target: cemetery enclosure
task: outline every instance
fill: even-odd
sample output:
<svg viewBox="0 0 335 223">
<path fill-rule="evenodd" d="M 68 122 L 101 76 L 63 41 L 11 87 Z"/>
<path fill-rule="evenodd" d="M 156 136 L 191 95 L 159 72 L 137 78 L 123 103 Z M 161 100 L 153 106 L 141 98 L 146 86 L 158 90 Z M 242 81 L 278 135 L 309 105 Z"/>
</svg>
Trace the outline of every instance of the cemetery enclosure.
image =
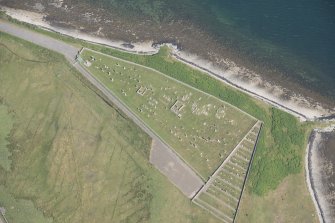
<svg viewBox="0 0 335 223">
<path fill-rule="evenodd" d="M 103 83 L 159 136 L 164 141 L 169 145 L 205 180 L 211 175 L 220 164 L 224 161 L 234 148 L 254 125 L 257 120 L 251 116 L 225 102 L 173 79 L 163 74 L 148 68 L 89 50 L 84 49 L 81 54 L 83 61 L 83 65 L 99 80 Z"/>
</svg>

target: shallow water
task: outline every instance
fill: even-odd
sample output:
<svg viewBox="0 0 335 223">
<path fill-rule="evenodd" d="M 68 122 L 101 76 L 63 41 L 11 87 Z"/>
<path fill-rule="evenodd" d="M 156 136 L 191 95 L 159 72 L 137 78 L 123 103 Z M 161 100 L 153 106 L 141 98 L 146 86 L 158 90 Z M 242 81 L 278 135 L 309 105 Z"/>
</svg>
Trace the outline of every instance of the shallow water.
<svg viewBox="0 0 335 223">
<path fill-rule="evenodd" d="M 295 71 L 295 73 L 289 73 L 289 75 L 295 75 L 309 84 L 326 94 L 335 95 L 335 1 L 313 0 L 304 1 L 298 0 L 291 0 L 271 1 L 263 0 L 251 1 L 229 0 L 222 1 L 216 0 L 217 10 L 216 11 L 229 14 L 229 18 L 233 21 L 234 27 L 244 34 L 250 36 L 264 48 L 264 50 L 259 49 L 262 55 L 275 61 L 287 55 L 289 60 L 291 55 L 296 61 L 284 60 L 278 64 L 281 69 L 289 71 Z M 273 49 L 278 49 L 277 55 L 272 56 Z"/>
<path fill-rule="evenodd" d="M 213 36 L 225 46 L 248 58 L 253 62 L 266 67 L 270 71 L 279 71 L 297 82 L 335 100 L 335 2 L 330 0 L 276 0 L 272 1 L 264 0 L 249 1 L 235 0 L 158 0 L 151 1 L 137 0 L 99 0 L 101 4 L 124 11 L 130 17 L 149 18 L 159 23 L 167 23 L 180 19 L 187 20 L 201 27 Z M 92 3 L 92 0 L 85 0 Z M 94 1 L 95 6 L 97 1 Z"/>
<path fill-rule="evenodd" d="M 116 41 L 120 48 L 122 43 L 139 43 L 140 48 L 134 49 L 140 51 L 153 43 L 173 43 L 182 49 L 181 53 L 193 62 L 212 70 L 218 71 L 225 78 L 269 99 L 296 110 L 297 106 L 310 110 L 304 114 L 310 117 L 333 114 L 335 110 L 335 63 L 331 62 L 335 59 L 335 23 L 334 3 L 328 0 L 299 0 L 285 1 L 272 0 L 271 4 L 264 0 L 257 0 L 250 2 L 238 0 L 107 0 L 64 0 L 59 5 L 45 1 L 40 8 L 40 0 L 1 0 L 0 5 L 11 7 L 18 19 L 25 21 L 26 17 L 22 13 L 39 21 L 56 30 L 67 30 L 77 36 L 80 30 L 80 38 L 87 34 L 91 37 L 100 37 Z M 30 12 L 14 12 L 19 9 L 37 12 L 39 16 L 30 14 Z M 154 50 L 149 46 L 149 51 Z"/>
</svg>

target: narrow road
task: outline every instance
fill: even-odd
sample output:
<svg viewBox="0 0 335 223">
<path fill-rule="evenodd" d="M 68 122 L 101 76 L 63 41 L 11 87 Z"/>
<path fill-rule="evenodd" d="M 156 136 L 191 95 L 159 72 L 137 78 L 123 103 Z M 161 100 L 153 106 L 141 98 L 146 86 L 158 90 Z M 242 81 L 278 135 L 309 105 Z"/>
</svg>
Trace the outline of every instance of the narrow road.
<svg viewBox="0 0 335 223">
<path fill-rule="evenodd" d="M 38 33 L 32 31 L 4 21 L 0 20 L 0 31 L 1 31 L 28 41 L 59 53 L 65 56 L 66 59 L 89 81 L 96 87 L 114 104 L 122 111 L 153 139 L 150 161 L 150 162 L 174 184 L 178 188 L 189 198 L 193 197 L 196 192 L 201 188 L 204 183 L 194 172 L 194 171 L 181 160 L 170 147 L 163 142 L 157 135 L 148 128 L 144 122 L 140 119 L 119 100 L 113 95 L 111 91 L 107 88 L 90 73 L 86 70 L 75 60 L 76 56 L 80 49 L 66 43 Z"/>
<path fill-rule="evenodd" d="M 0 31 L 5 32 L 9 34 L 20 38 L 36 44 L 48 49 L 52 50 L 64 55 L 66 59 L 73 63 L 75 62 L 75 58 L 77 54 L 80 49 L 76 48 L 73 46 L 61 41 L 43 35 L 26 29 L 21 28 L 13 24 L 5 22 L 1 20 L 0 21 Z"/>
</svg>

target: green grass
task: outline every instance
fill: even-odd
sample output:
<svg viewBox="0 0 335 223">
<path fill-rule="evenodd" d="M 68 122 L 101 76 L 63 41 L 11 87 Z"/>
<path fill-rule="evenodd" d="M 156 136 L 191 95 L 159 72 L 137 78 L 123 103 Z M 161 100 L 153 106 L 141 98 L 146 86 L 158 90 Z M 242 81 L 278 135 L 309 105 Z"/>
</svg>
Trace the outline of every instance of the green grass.
<svg viewBox="0 0 335 223">
<path fill-rule="evenodd" d="M 0 102 L 0 124 L 1 122 L 0 129 L 0 166 L 7 171 L 9 171 L 10 170 L 11 162 L 10 158 L 11 154 L 7 147 L 9 143 L 7 139 L 8 139 L 13 123 L 12 116 L 9 112 L 6 106 L 4 105 Z"/>
<path fill-rule="evenodd" d="M 232 183 L 232 184 L 238 186 L 236 187 L 241 187 L 241 186 L 243 182 L 243 181 L 238 178 L 232 176 L 234 176 L 234 175 L 226 173 L 227 172 L 220 172 L 219 174 L 220 178 L 224 179 Z"/>
<path fill-rule="evenodd" d="M 264 122 L 261 134 L 259 139 L 255 156 L 248 179 L 246 186 L 248 190 L 245 191 L 252 196 L 258 196 L 262 197 L 274 190 L 276 191 L 281 182 L 287 177 L 291 175 L 301 174 L 303 171 L 303 162 L 305 147 L 308 135 L 312 129 L 313 123 L 301 123 L 291 115 L 285 112 L 270 106 L 222 83 L 197 70 L 193 69 L 169 56 L 169 52 L 167 48 L 162 48 L 158 54 L 150 56 L 140 56 L 119 51 L 104 47 L 91 45 L 91 48 L 101 52 L 150 67 L 162 72 L 165 74 L 215 96 L 243 110 Z M 314 213 L 315 211 L 312 205 L 306 203 L 305 206 L 308 207 L 310 212 Z M 289 201 L 287 200 L 282 204 L 286 207 L 290 206 Z M 268 206 L 263 210 L 271 212 L 273 210 Z M 300 189 L 307 193 L 307 187 L 305 186 Z M 281 143 L 276 144 L 280 141 L 286 144 L 284 148 Z M 303 202 L 312 202 L 304 198 Z M 300 184 L 304 184 L 304 180 L 300 178 L 301 180 Z M 261 203 L 255 203 L 255 205 L 261 205 Z"/>
<path fill-rule="evenodd" d="M 302 175 L 305 144 L 295 144 L 297 140 L 291 140 L 297 134 L 303 133 L 305 141 L 313 125 L 312 123 L 301 124 L 294 118 L 290 115 L 277 109 L 273 109 L 269 106 L 237 90 L 233 89 L 201 72 L 193 69 L 175 60 L 169 56 L 166 48 L 161 50 L 159 54 L 151 56 L 141 56 L 123 52 L 101 46 L 91 44 L 65 36 L 43 30 L 20 23 L 21 25 L 39 32 L 78 46 L 84 46 L 108 54 L 154 68 L 170 76 L 202 90 L 230 103 L 253 115 L 264 122 L 263 128 L 247 184 L 247 190 L 245 195 L 252 198 L 252 205 L 245 200 L 241 201 L 253 208 L 248 211 L 245 209 L 241 209 L 241 215 L 248 214 L 248 216 L 253 215 L 254 222 L 269 222 L 259 213 L 265 213 L 274 217 L 278 210 L 289 209 L 291 213 L 295 213 L 297 219 L 302 216 L 306 216 L 297 205 L 292 205 L 289 199 L 279 201 L 276 203 L 268 202 L 264 202 L 267 197 L 271 197 L 271 199 L 280 199 L 279 186 L 287 177 L 292 178 Z M 175 205 L 174 202 L 170 203 L 166 193 L 159 193 L 161 199 L 168 202 L 163 204 L 157 199 L 153 199 L 153 216 L 160 220 L 163 218 L 168 219 L 168 215 L 158 216 L 162 212 L 156 211 L 161 209 L 170 210 L 166 206 L 171 205 Z M 302 194 L 308 193 L 302 176 L 293 181 L 291 180 L 287 181 L 288 187 L 293 188 L 297 185 L 304 185 L 298 188 Z M 183 199 L 175 194 L 174 199 L 180 205 L 177 213 L 173 211 L 173 218 L 177 219 L 177 216 L 181 216 L 180 212 L 189 210 Z M 310 199 L 304 199 L 300 200 L 296 199 L 296 203 L 300 202 L 304 203 L 304 210 L 310 213 L 315 213 Z M 288 142 L 287 146 L 284 151 L 274 142 L 280 139 Z M 188 214 L 188 219 L 192 219 L 192 222 L 201 222 L 196 214 Z M 289 131 L 287 135 L 284 130 L 288 126 L 293 126 L 293 131 Z M 248 217 L 238 222 L 248 222 Z M 279 134 L 275 134 L 276 130 L 280 130 Z M 278 120 L 273 123 L 272 118 Z"/>
<path fill-rule="evenodd" d="M 233 207 L 237 205 L 236 200 L 231 197 L 226 195 L 227 194 L 221 191 L 216 188 L 212 187 L 209 187 L 207 191 L 206 192 L 225 202 L 229 204 Z M 235 198 L 238 199 L 238 197 Z M 226 186 L 225 188 L 227 188 Z"/>
<path fill-rule="evenodd" d="M 186 160 L 205 179 L 210 176 L 251 128 L 256 123 L 255 119 L 240 111 L 230 105 L 211 96 L 205 94 L 190 87 L 177 82 L 173 79 L 169 78 L 162 74 L 148 69 L 113 58 L 105 56 L 89 50 L 84 50 L 81 54 L 84 60 L 89 62 L 91 66 L 85 67 L 101 81 L 120 99 L 151 128 Z M 176 105 L 176 109 L 172 110 L 174 105 Z M 143 95 L 140 93 L 143 89 Z M 91 57 L 95 58 L 94 62 Z"/>
<path fill-rule="evenodd" d="M 21 199 L 17 199 L 11 195 L 5 187 L 0 185 L 0 207 L 6 207 L 6 209 L 5 216 L 8 222 L 12 223 L 51 223 L 53 219 L 49 218 L 45 218 L 42 211 L 36 209 L 36 208 L 33 203 L 29 200 Z M 0 219 L 1 221 L 1 216 Z"/>
<path fill-rule="evenodd" d="M 276 190 L 272 190 L 265 195 L 261 196 L 248 192 L 243 195 L 241 203 L 236 220 L 236 223 L 248 222 L 249 223 L 258 223 L 262 222 L 266 223 L 271 222 L 295 222 L 314 223 L 319 222 L 311 197 L 306 187 L 304 172 L 297 174 L 293 174 L 285 178 L 279 185 Z"/>
<path fill-rule="evenodd" d="M 90 45 L 91 48 L 100 52 L 147 66 L 155 69 L 167 75 L 210 94 L 239 108 L 264 122 L 263 128 L 257 148 L 256 155 L 250 174 L 248 185 L 251 189 L 250 191 L 259 195 L 263 195 L 276 188 L 285 177 L 302 171 L 302 161 L 304 149 L 304 145 L 301 140 L 306 138 L 306 134 L 311 130 L 310 123 L 302 124 L 293 116 L 281 110 L 272 107 L 237 90 L 230 87 L 202 72 L 192 68 L 172 58 L 167 47 L 162 48 L 159 53 L 151 56 L 143 56 L 127 53 L 96 45 Z M 286 144 L 285 150 L 275 142 L 282 141 Z M 285 131 L 289 126 L 291 130 Z"/>
<path fill-rule="evenodd" d="M 270 123 L 266 123 L 267 129 L 261 133 L 261 137 L 259 141 L 257 155 L 254 161 L 253 171 L 251 173 L 251 183 L 252 191 L 259 195 L 264 194 L 271 190 L 275 189 L 285 177 L 291 174 L 296 174 L 301 172 L 303 168 L 303 160 L 305 147 L 307 140 L 307 135 L 310 130 L 309 124 L 301 125 L 293 116 L 289 114 L 274 108 L 271 108 L 271 115 L 272 118 Z M 273 150 L 266 147 L 271 141 Z"/>
<path fill-rule="evenodd" d="M 194 205 L 163 176 L 148 163 L 151 139 L 119 111 L 104 101 L 98 91 L 91 86 L 59 55 L 0 32 L 0 96 L 6 104 L 7 108 L 13 115 L 13 123 L 8 140 L 9 144 L 7 147 L 11 153 L 12 168 L 8 171 L 0 168 L 0 204 L 6 208 L 10 222 L 20 222 L 25 217 L 29 218 L 26 222 L 155 222 L 216 222 L 218 221 Z"/>
<path fill-rule="evenodd" d="M 147 159 L 150 142 L 148 137 L 134 128 L 114 110 L 110 110 L 98 97 L 90 93 L 72 73 L 70 66 L 64 66 L 64 62 L 46 63 L 33 63 L 25 61 L 5 49 L 1 49 L 5 58 L 12 61 L 5 66 L 2 59 L 1 72 L 1 95 L 6 101 L 9 108 L 15 112 L 15 122 L 10 139 L 10 148 L 13 154 L 13 170 L 6 176 L 5 184 L 8 190 L 17 197 L 22 197 L 32 199 L 38 208 L 43 208 L 46 215 L 54 217 L 55 221 L 75 221 L 98 220 L 102 222 L 110 220 L 119 221 L 129 219 L 150 219 L 150 203 L 152 198 L 149 176 L 145 174 L 143 168 L 139 168 L 135 157 L 140 156 Z M 57 55 L 50 54 L 47 58 L 56 57 L 59 62 L 63 59 Z M 114 211 L 107 215 L 103 214 L 106 208 Z M 10 48 L 13 41 L 2 41 Z M 127 208 L 118 204 L 126 202 Z M 32 54 L 37 56 L 37 47 Z M 132 146 L 136 142 L 137 147 Z M 25 70 L 20 69 L 25 66 Z"/>
<path fill-rule="evenodd" d="M 217 210 L 227 214 L 233 218 L 239 205 L 239 200 L 244 186 L 244 182 L 251 157 L 250 153 L 247 160 L 239 158 L 237 154 L 242 148 L 240 144 L 236 149 L 234 153 L 229 159 L 228 162 L 223 165 L 217 174 L 211 178 L 212 180 L 208 186 L 205 190 L 201 190 L 201 193 L 195 197 L 196 201 L 201 200 Z M 252 132 L 257 130 L 260 131 L 261 123 L 258 123 L 243 140 L 251 139 Z M 243 174 L 240 173 L 238 177 L 236 172 L 243 172 Z M 254 140 L 254 145 L 256 142 L 255 138 Z M 232 169 L 231 165 L 235 166 Z M 237 166 L 240 171 L 237 171 Z M 230 211 L 230 213 L 226 211 Z M 256 137 L 254 136 L 252 138 Z"/>
<path fill-rule="evenodd" d="M 217 97 L 243 110 L 264 122 L 261 134 L 259 139 L 255 156 L 248 179 L 246 186 L 247 188 L 246 192 L 251 194 L 247 196 L 260 196 L 260 199 L 272 191 L 276 191 L 281 182 L 288 176 L 300 174 L 303 172 L 303 163 L 306 142 L 308 135 L 312 129 L 313 123 L 301 123 L 293 116 L 285 112 L 270 106 L 239 91 L 232 88 L 197 70 L 193 69 L 182 63 L 177 61 L 170 56 L 168 48 L 162 48 L 158 54 L 150 56 L 141 56 L 123 52 L 104 47 L 91 45 L 91 48 L 101 52 L 150 67 L 162 72 L 167 75 Z M 304 198 L 305 206 L 312 213 L 316 212 L 310 202 L 312 201 Z M 282 205 L 286 207 L 290 206 L 290 201 L 286 200 Z M 269 207 L 264 206 L 264 211 L 274 211 Z M 305 186 L 300 189 L 307 193 L 307 187 Z M 304 184 L 304 180 L 300 178 L 300 184 Z M 254 205 L 262 205 L 260 201 Z"/>
<path fill-rule="evenodd" d="M 202 194 L 196 199 L 199 199 L 208 204 L 216 209 L 220 210 L 223 213 L 232 218 L 235 211 L 232 210 L 228 208 L 222 203 L 218 202 L 211 197 L 207 194 Z M 229 204 L 226 200 L 227 204 Z"/>
</svg>

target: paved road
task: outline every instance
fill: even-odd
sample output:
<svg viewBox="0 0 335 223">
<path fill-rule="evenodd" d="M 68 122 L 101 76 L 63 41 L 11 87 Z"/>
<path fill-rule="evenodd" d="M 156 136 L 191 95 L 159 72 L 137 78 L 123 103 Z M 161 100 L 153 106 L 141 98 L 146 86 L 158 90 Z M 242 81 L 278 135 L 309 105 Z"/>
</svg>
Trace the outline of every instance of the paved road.
<svg viewBox="0 0 335 223">
<path fill-rule="evenodd" d="M 64 55 L 71 63 L 75 63 L 75 57 L 78 52 L 80 49 L 74 47 L 61 41 L 33 32 L 29 30 L 24 29 L 12 24 L 4 22 L 0 20 L 0 31 L 2 31 L 12 35 L 26 40 L 30 42 L 32 42 L 45 48 L 55 51 Z"/>
<path fill-rule="evenodd" d="M 149 135 L 153 140 L 153 144 L 150 157 L 150 162 L 162 173 L 188 197 L 190 198 L 203 186 L 203 181 L 196 175 L 192 169 L 188 166 L 153 132 L 133 113 L 99 81 L 78 63 L 75 62 L 75 57 L 80 49 L 74 47 L 68 44 L 44 35 L 40 34 L 34 32 L 0 20 L 0 31 L 2 31 L 26 40 L 51 50 L 55 51 L 64 55 L 69 62 L 84 76 L 108 98 L 113 103 Z"/>
</svg>

